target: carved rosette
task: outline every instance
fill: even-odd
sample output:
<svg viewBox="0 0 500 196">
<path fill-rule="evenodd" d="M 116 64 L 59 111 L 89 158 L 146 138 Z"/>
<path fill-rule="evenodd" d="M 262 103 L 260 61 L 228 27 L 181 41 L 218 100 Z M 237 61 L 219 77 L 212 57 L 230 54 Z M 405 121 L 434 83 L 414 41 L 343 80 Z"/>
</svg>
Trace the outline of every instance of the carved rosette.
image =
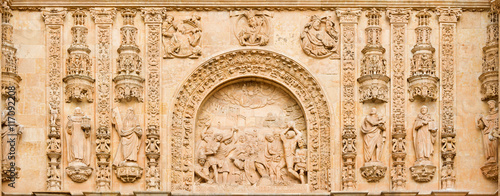
<svg viewBox="0 0 500 196">
<path fill-rule="evenodd" d="M 499 56 L 498 41 L 499 28 L 498 21 L 498 13 L 494 12 L 490 12 L 488 16 L 489 16 L 489 23 L 487 27 L 487 39 L 486 46 L 483 47 L 483 54 L 482 73 L 479 77 L 481 84 L 481 92 L 483 101 L 494 100 L 498 100 L 498 84 L 499 86 L 498 77 Z"/>
<path fill-rule="evenodd" d="M 47 191 L 60 191 L 61 189 L 61 139 L 61 119 L 60 115 L 61 107 L 62 85 L 62 79 L 61 75 L 62 71 L 62 45 L 63 21 L 66 15 L 66 9 L 48 9 L 41 12 L 46 26 L 47 50 L 47 60 L 49 77 L 48 78 L 48 83 L 49 89 L 47 95 L 48 104 L 51 109 L 49 111 L 50 118 L 48 119 L 49 125 L 47 144 L 47 154 L 49 161 L 47 171 Z"/>
<path fill-rule="evenodd" d="M 411 174 L 413 179 L 417 182 L 428 182 L 432 180 L 436 171 L 436 166 L 432 165 L 426 165 L 422 164 L 424 165 L 417 165 L 410 167 Z"/>
<path fill-rule="evenodd" d="M 359 88 L 360 98 L 360 102 L 365 103 L 365 102 L 384 103 L 388 101 L 388 83 L 390 79 L 386 74 L 387 61 L 383 55 L 385 51 L 381 44 L 381 31 L 382 29 L 379 24 L 379 20 L 381 15 L 378 9 L 372 9 L 366 13 L 368 20 L 368 26 L 365 30 L 367 38 L 367 43 L 361 52 L 362 52 L 364 56 L 361 61 L 361 75 L 357 80 L 360 84 Z"/>
<path fill-rule="evenodd" d="M 386 11 L 391 24 L 391 40 L 392 50 L 391 54 L 392 74 L 392 105 L 391 103 L 392 123 L 392 159 L 391 178 L 392 190 L 400 191 L 406 189 L 406 174 L 405 161 L 407 153 L 406 148 L 405 112 L 405 56 L 406 30 L 409 18 L 410 18 L 410 8 L 391 8 Z"/>
<path fill-rule="evenodd" d="M 97 191 L 109 191 L 111 188 L 111 166 L 110 162 L 111 152 L 111 120 L 111 97 L 110 90 L 112 89 L 111 78 L 112 69 L 111 64 L 111 30 L 113 21 L 116 15 L 116 9 L 104 8 L 98 9 L 93 7 L 90 11 L 92 17 L 96 25 L 97 44 L 96 65 L 97 72 L 96 75 L 96 104 L 97 125 L 96 134 L 96 161 L 97 165 L 96 170 L 96 187 Z"/>
<path fill-rule="evenodd" d="M 441 66 L 442 90 L 442 98 L 443 100 L 441 106 L 441 125 L 442 129 L 441 136 L 441 155 L 443 159 L 441 169 L 441 177 L 442 189 L 454 189 L 456 179 L 454 167 L 454 160 L 456 153 L 456 132 L 454 128 L 455 93 L 455 48 L 456 24 L 462 12 L 461 8 L 437 8 L 437 15 L 439 16 L 440 30 L 440 43 L 441 53 L 440 58 Z"/>
<path fill-rule="evenodd" d="M 192 191 L 194 184 L 194 144 L 195 136 L 194 132 L 196 123 L 195 117 L 204 99 L 216 88 L 228 81 L 250 77 L 268 79 L 280 84 L 294 94 L 300 104 L 304 106 L 303 110 L 306 119 L 308 152 L 307 156 L 308 164 L 307 182 L 313 191 L 330 191 L 331 161 L 330 112 L 326 97 L 316 79 L 304 67 L 288 57 L 270 51 L 254 49 L 247 49 L 228 52 L 208 60 L 197 68 L 186 80 L 176 96 L 173 110 L 171 146 L 172 152 L 172 164 L 171 173 L 172 191 Z"/>
<path fill-rule="evenodd" d="M 434 54 L 435 50 L 430 43 L 431 27 L 429 27 L 430 19 L 431 15 L 428 10 L 424 9 L 416 14 L 418 25 L 415 29 L 417 40 L 417 42 L 411 52 L 414 54 L 411 60 L 411 73 L 408 79 L 409 85 L 409 100 L 413 101 L 418 98 L 424 100 L 435 101 L 438 96 L 438 84 L 439 78 L 436 77 L 436 64 L 434 58 Z"/>
<path fill-rule="evenodd" d="M 160 136 L 159 132 L 160 128 L 160 65 L 160 47 L 162 34 L 162 29 L 161 25 L 164 17 L 165 17 L 165 9 L 159 8 L 146 8 L 142 10 L 143 17 L 146 24 L 146 29 L 147 51 L 146 49 L 148 75 L 147 76 L 147 89 L 146 93 L 147 97 L 146 110 L 146 145 L 145 149 L 146 159 L 146 189 L 149 191 L 156 191 L 160 190 L 160 173 L 159 169 L 160 149 Z M 196 33 L 201 33 L 201 26 L 199 25 L 199 18 L 193 17 L 192 19 L 184 20 L 183 23 L 189 23 L 193 22 L 194 27 L 200 28 Z M 197 19 L 198 21 L 192 21 Z"/>
<path fill-rule="evenodd" d="M 355 109 L 355 96 L 356 62 L 355 57 L 357 25 L 359 17 L 361 14 L 361 9 L 349 9 L 339 9 L 336 11 L 337 15 L 340 19 L 341 29 L 341 57 L 342 93 L 341 101 L 342 105 L 341 113 L 343 114 L 342 119 L 343 124 L 342 127 L 342 156 L 343 160 L 342 165 L 342 190 L 354 190 L 356 185 L 355 174 L 356 167 L 355 160 L 357 153 L 356 146 Z"/>
<path fill-rule="evenodd" d="M 66 77 L 62 78 L 65 85 L 65 98 L 67 103 L 69 103 L 73 100 L 80 102 L 85 99 L 89 102 L 93 102 L 93 88 L 94 80 L 92 77 L 92 61 L 89 56 L 90 50 L 86 43 L 86 39 L 88 32 L 88 30 L 85 24 L 86 13 L 82 9 L 78 9 L 73 13 L 74 25 L 71 29 L 73 37 L 73 41 L 71 45 L 68 49 L 69 56 L 66 63 Z"/>
<path fill-rule="evenodd" d="M 2 23 L 2 60 L 1 64 L 2 68 L 2 75 L 1 80 L 2 84 L 1 88 L 2 97 L 8 97 L 8 86 L 15 86 L 15 96 L 17 101 L 19 101 L 20 86 L 21 78 L 18 74 L 18 58 L 16 55 L 17 50 L 14 46 L 12 39 L 13 27 L 10 23 L 10 20 L 12 16 L 12 11 L 9 6 L 3 4 Z"/>
<path fill-rule="evenodd" d="M 122 12 L 124 26 L 120 28 L 122 36 L 121 44 L 118 50 L 119 56 L 117 60 L 117 76 L 113 80 L 115 83 L 115 101 L 119 102 L 126 101 L 131 101 L 134 99 L 142 103 L 144 99 L 143 97 L 144 79 L 141 75 L 142 69 L 142 60 L 139 54 L 140 50 L 136 42 L 137 29 L 134 25 L 134 18 L 136 14 L 136 11 L 131 9 L 124 9 Z"/>
</svg>

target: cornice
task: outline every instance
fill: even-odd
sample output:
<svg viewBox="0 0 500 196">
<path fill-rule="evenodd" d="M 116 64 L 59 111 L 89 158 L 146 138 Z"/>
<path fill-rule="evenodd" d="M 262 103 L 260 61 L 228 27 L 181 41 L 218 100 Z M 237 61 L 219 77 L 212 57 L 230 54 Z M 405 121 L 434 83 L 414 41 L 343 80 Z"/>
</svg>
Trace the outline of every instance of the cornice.
<svg viewBox="0 0 500 196">
<path fill-rule="evenodd" d="M 239 1 L 241 0 L 191 0 L 175 1 L 153 0 L 144 1 L 128 0 L 107 1 L 95 0 L 12 0 L 12 8 L 22 10 L 35 10 L 42 7 L 63 7 L 67 8 L 88 7 L 114 7 L 118 8 L 127 7 L 134 7 L 138 8 L 147 7 L 163 7 L 170 11 L 175 10 L 198 11 L 221 10 L 219 11 L 234 10 L 239 10 L 251 8 L 254 9 L 283 11 L 290 10 L 333 10 L 336 8 L 379 8 L 402 7 L 410 7 L 415 9 L 424 8 L 449 7 L 459 7 L 466 11 L 482 11 L 489 10 L 491 5 L 489 0 L 413 0 L 400 1 L 396 0 L 356 0 L 346 1 L 324 0 L 285 0 L 281 1 L 257 0 Z"/>
</svg>

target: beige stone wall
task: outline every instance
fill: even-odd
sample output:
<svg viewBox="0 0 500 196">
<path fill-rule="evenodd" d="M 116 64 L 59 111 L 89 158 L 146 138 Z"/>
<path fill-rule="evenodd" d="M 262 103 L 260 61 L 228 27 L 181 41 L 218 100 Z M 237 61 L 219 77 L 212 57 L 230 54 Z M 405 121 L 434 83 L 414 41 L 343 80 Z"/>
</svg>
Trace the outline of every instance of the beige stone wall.
<svg viewBox="0 0 500 196">
<path fill-rule="evenodd" d="M 240 46 L 233 32 L 235 18 L 230 16 L 230 11 L 168 11 L 167 15 L 174 16 L 176 22 L 190 17 L 195 14 L 201 17 L 202 33 L 201 43 L 202 55 L 199 59 L 177 58 L 160 60 L 161 84 L 161 100 L 160 104 L 161 120 L 160 136 L 161 146 L 160 166 L 162 191 L 171 191 L 171 160 L 172 122 L 175 98 L 182 85 L 188 85 L 185 80 L 197 67 L 211 58 L 230 51 L 250 48 L 270 50 L 293 59 L 312 73 L 321 86 L 329 105 L 331 123 L 330 127 L 331 135 L 331 191 L 342 191 L 342 184 L 341 77 L 341 63 L 339 59 L 326 58 L 320 59 L 307 56 L 300 47 L 300 35 L 311 15 L 332 16 L 340 36 L 340 23 L 334 11 L 272 11 L 270 40 L 267 46 L 250 47 Z M 40 11 L 14 11 L 11 23 L 14 27 L 13 39 L 19 59 L 19 74 L 23 79 L 20 84 L 21 90 L 17 119 L 25 127 L 19 147 L 17 163 L 21 169 L 19 172 L 20 178 L 16 180 L 16 188 L 10 188 L 4 182 L 1 190 L 5 193 L 26 193 L 46 190 L 47 157 L 46 153 L 48 125 L 47 85 L 48 76 L 45 27 Z M 480 100 L 480 82 L 478 78 L 481 73 L 482 48 L 485 44 L 488 19 L 486 11 L 476 12 L 464 11 L 457 24 L 455 51 L 456 96 L 455 121 L 457 155 L 455 159 L 456 190 L 465 190 L 471 193 L 493 193 L 498 189 L 497 182 L 486 179 L 482 174 L 480 168 L 486 160 L 484 155 L 481 133 L 474 123 L 478 115 L 487 112 L 487 105 Z M 365 116 L 369 114 L 371 107 L 376 107 L 379 113 L 387 122 L 387 132 L 391 132 L 391 102 L 383 104 L 363 104 L 358 101 L 358 91 L 356 87 L 356 127 L 357 131 L 356 191 L 368 191 L 371 195 L 391 190 L 391 138 L 389 133 L 383 149 L 382 163 L 389 168 L 384 177 L 377 183 L 369 183 L 361 175 L 359 169 L 363 164 L 363 142 L 359 128 Z M 411 128 L 422 104 L 429 106 L 429 112 L 436 121 L 440 122 L 441 95 L 434 102 L 411 102 L 406 99 L 406 127 L 408 134 L 406 138 L 406 190 L 419 191 L 425 194 L 441 189 L 440 180 L 440 170 L 442 163 L 439 134 L 434 147 L 434 154 L 431 160 L 437 169 L 433 179 L 426 183 L 418 183 L 414 181 L 408 168 L 413 165 L 415 158 Z M 67 164 L 67 151 L 63 150 L 61 164 L 62 190 L 76 193 L 96 191 L 96 161 L 94 155 L 90 164 L 95 170 L 85 183 L 75 183 L 63 172 Z M 96 101 L 92 103 L 63 103 L 63 109 L 60 114 L 63 127 L 75 107 L 82 107 L 83 111 L 92 118 L 92 154 L 95 154 Z M 359 19 L 356 34 L 356 55 L 357 69 L 356 78 L 360 76 L 359 69 L 362 56 L 361 51 L 366 44 L 365 29 L 368 25 L 364 10 Z M 416 11 L 412 11 L 407 28 L 405 71 L 408 77 L 410 68 L 411 50 L 415 44 Z M 143 61 L 143 77 L 146 77 L 147 64 L 146 55 L 146 33 L 143 17 L 137 14 L 134 26 L 138 28 L 137 41 Z M 391 68 L 391 26 L 384 11 L 380 20 L 382 29 L 381 42 L 386 51 L 383 56 L 388 60 L 387 66 Z M 123 183 L 115 177 L 113 171 L 111 190 L 127 194 L 146 188 L 145 176 L 133 183 Z M 119 11 L 113 24 L 111 33 L 112 69 L 116 70 L 117 49 L 121 41 L 120 29 L 123 19 Z M 91 51 L 90 55 L 94 63 L 94 79 L 96 75 L 96 26 L 89 15 L 85 20 L 88 31 L 87 43 Z M 431 42 L 436 49 L 434 56 L 439 70 L 440 46 L 438 17 L 433 11 L 430 25 L 432 29 Z M 71 31 L 73 24 L 72 11 L 67 14 L 63 27 L 63 60 L 68 57 L 67 49 L 72 42 Z M 144 130 L 146 122 L 146 104 L 134 102 L 123 104 L 112 103 L 112 108 L 118 105 L 123 113 L 128 107 L 133 107 Z M 112 163 L 120 137 L 113 128 L 111 139 L 111 161 Z M 145 134 L 141 141 L 138 163 L 141 167 L 145 167 Z M 63 137 L 63 149 L 67 149 L 67 138 Z M 164 52 L 162 45 L 161 51 L 162 57 Z M 392 71 L 388 68 L 388 76 Z"/>
</svg>

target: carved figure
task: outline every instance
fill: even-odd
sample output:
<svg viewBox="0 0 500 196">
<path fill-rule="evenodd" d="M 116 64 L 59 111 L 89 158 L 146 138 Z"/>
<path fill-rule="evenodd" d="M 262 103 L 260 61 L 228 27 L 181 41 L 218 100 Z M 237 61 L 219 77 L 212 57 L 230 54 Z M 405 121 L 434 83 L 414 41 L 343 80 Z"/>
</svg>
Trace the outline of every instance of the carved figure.
<svg viewBox="0 0 500 196">
<path fill-rule="evenodd" d="M 329 56 L 333 54 L 338 54 L 338 34 L 335 29 L 335 25 L 330 17 L 319 17 L 316 15 L 312 15 L 310 20 L 305 26 L 303 31 L 300 36 L 302 49 L 307 55 L 320 58 Z M 324 22 L 324 28 L 321 27 Z"/>
<path fill-rule="evenodd" d="M 128 162 L 136 163 L 140 145 L 140 139 L 142 135 L 142 129 L 136 116 L 134 112 L 133 108 L 129 108 L 125 117 L 122 122 L 118 109 L 115 109 L 113 117 L 113 125 L 116 129 L 120 138 L 120 143 L 113 162 L 113 165 L 118 166 L 124 165 Z"/>
<path fill-rule="evenodd" d="M 305 173 L 307 170 L 307 161 L 306 163 L 307 158 L 307 154 L 306 143 L 304 139 L 302 137 L 298 142 L 298 149 L 296 149 L 295 154 L 294 161 L 295 163 L 294 170 L 298 172 L 300 177 L 301 184 L 305 184 Z"/>
<path fill-rule="evenodd" d="M 235 31 L 237 39 L 242 46 L 264 46 L 268 44 L 269 40 L 269 23 L 266 17 L 271 16 L 265 12 L 259 12 L 252 10 L 243 12 L 245 13 L 237 15 L 241 16 L 236 21 Z M 242 28 L 237 25 L 241 18 L 245 18 L 247 22 Z"/>
<path fill-rule="evenodd" d="M 288 127 L 281 133 L 281 139 L 283 143 L 284 149 L 285 160 L 288 172 L 298 179 L 302 179 L 301 178 L 297 172 L 293 169 L 294 163 L 293 159 L 294 161 L 295 149 L 296 149 L 298 140 L 302 137 L 302 133 L 299 131 L 295 129 L 295 124 L 293 121 L 288 123 Z"/>
<path fill-rule="evenodd" d="M 50 111 L 50 123 L 51 121 L 50 125 L 52 126 L 56 126 L 57 121 L 59 112 L 57 108 L 56 108 L 51 105 L 49 105 Z"/>
<path fill-rule="evenodd" d="M 174 24 L 174 17 L 169 15 L 163 25 L 162 33 L 164 38 L 163 43 L 165 49 L 165 53 L 164 58 L 182 57 L 197 58 L 201 55 L 200 38 L 201 40 L 201 25 L 200 23 L 201 17 L 194 14 L 191 18 L 183 20 L 180 24 Z"/>
<path fill-rule="evenodd" d="M 12 157 L 17 151 L 19 144 L 20 136 L 22 135 L 24 126 L 20 124 L 13 118 L 9 118 L 9 112 L 8 108 L 13 105 L 9 103 L 9 99 L 7 99 L 4 109 L 1 114 L 1 126 L 2 130 L 1 134 L 2 142 L 2 168 L 3 172 L 2 181 L 12 180 L 12 177 L 18 178 L 17 172 L 19 169 L 19 167 L 15 166 L 16 170 L 15 174 L 13 177 L 8 170 L 12 165 L 16 165 L 15 162 L 15 158 Z M 12 153 L 11 149 L 13 147 L 14 151 Z"/>
<path fill-rule="evenodd" d="M 361 131 L 364 135 L 363 137 L 364 141 L 363 145 L 364 149 L 364 156 L 365 162 L 380 162 L 381 154 L 385 140 L 384 130 L 386 130 L 385 125 L 385 120 L 381 117 L 379 117 L 377 113 L 376 108 L 372 108 L 370 114 L 366 116 L 361 127 Z"/>
<path fill-rule="evenodd" d="M 435 144 L 437 127 L 434 121 L 428 112 L 428 108 L 426 106 L 422 106 L 413 126 L 413 133 L 415 152 L 417 160 L 416 159 L 416 164 L 430 164 L 430 158 L 433 154 L 434 150 L 433 146 L 434 142 Z"/>
<path fill-rule="evenodd" d="M 266 135 L 265 138 L 267 142 L 266 146 L 265 155 L 269 166 L 269 170 L 271 178 L 275 183 L 282 181 L 281 171 L 280 170 L 286 165 L 285 161 L 283 157 L 283 145 L 280 140 L 279 133 L 275 133 L 274 135 L 270 134 Z"/>
<path fill-rule="evenodd" d="M 493 135 L 498 134 L 498 107 L 495 105 L 497 104 L 495 100 L 488 101 L 489 112 L 485 117 L 480 113 L 479 118 L 476 123 L 478 127 L 482 132 L 483 138 L 483 143 L 484 151 L 487 162 L 496 163 L 497 161 L 497 155 L 498 147 L 497 137 L 493 137 Z"/>
<path fill-rule="evenodd" d="M 90 149 L 91 145 L 90 140 L 90 133 L 91 129 L 90 118 L 84 115 L 80 107 L 76 107 L 73 116 L 68 116 L 67 133 L 69 137 L 68 142 L 68 161 L 69 163 L 66 172 L 74 182 L 83 182 L 87 180 L 91 174 L 93 169 L 89 167 L 90 163 Z"/>
<path fill-rule="evenodd" d="M 217 137 L 221 137 L 220 145 L 218 150 L 215 154 L 214 156 L 216 159 L 218 163 L 218 172 L 223 174 L 222 175 L 222 181 L 223 184 L 227 184 L 228 180 L 228 176 L 230 171 L 229 165 L 230 161 L 228 158 L 229 153 L 235 149 L 233 142 L 234 133 L 238 131 L 237 129 L 233 129 L 231 133 L 229 134 L 219 136 Z M 221 182 L 218 181 L 216 182 L 220 184 Z"/>
</svg>

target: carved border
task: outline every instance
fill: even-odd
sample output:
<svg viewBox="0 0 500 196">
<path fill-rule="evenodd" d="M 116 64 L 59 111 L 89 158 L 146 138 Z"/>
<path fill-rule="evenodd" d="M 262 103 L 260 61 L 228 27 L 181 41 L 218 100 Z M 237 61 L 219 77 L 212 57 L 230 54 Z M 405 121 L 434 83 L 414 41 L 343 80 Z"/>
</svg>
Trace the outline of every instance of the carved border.
<svg viewBox="0 0 500 196">
<path fill-rule="evenodd" d="M 158 168 L 160 168 L 160 134 L 159 136 L 160 125 L 160 67 L 159 69 L 161 58 L 160 50 L 161 38 L 161 23 L 165 15 L 165 9 L 159 8 L 142 9 L 142 14 L 146 24 L 146 53 L 148 74 L 147 75 L 146 98 L 147 99 L 146 106 L 146 146 L 145 150 L 146 156 L 146 189 L 149 191 L 155 191 L 160 190 L 160 172 Z"/>
<path fill-rule="evenodd" d="M 259 49 L 241 49 L 219 55 L 208 60 L 194 70 L 182 84 L 175 98 L 175 103 L 173 112 L 171 132 L 172 136 L 172 171 L 171 175 L 172 191 L 193 191 L 194 174 L 192 168 L 194 159 L 193 155 L 195 120 L 197 111 L 205 97 L 218 86 L 228 81 L 240 78 L 249 77 L 262 78 L 278 83 L 291 92 L 302 106 L 307 120 L 309 160 L 310 169 L 308 175 L 309 183 L 314 190 L 330 191 L 330 177 L 331 157 L 330 152 L 331 148 L 330 141 L 330 113 L 327 99 L 319 83 L 307 69 L 295 61 L 283 55 L 270 51 Z"/>
<path fill-rule="evenodd" d="M 406 41 L 406 32 L 408 21 L 410 17 L 410 8 L 397 8 L 393 9 L 388 9 L 387 14 L 391 24 L 391 46 L 392 84 L 392 102 L 391 106 L 392 124 L 392 146 L 404 145 L 404 148 L 392 148 L 392 157 L 393 159 L 391 171 L 391 186 L 392 190 L 404 190 L 406 187 L 406 174 L 405 161 L 407 153 L 406 150 L 406 140 L 405 117 L 405 95 L 406 79 L 405 75 L 406 49 L 405 45 Z"/>
<path fill-rule="evenodd" d="M 51 9 L 42 11 L 42 16 L 45 23 L 45 33 L 47 44 L 46 49 L 47 47 L 48 81 L 49 89 L 47 95 L 48 106 L 58 111 L 55 124 L 51 124 L 50 113 L 49 109 L 48 127 L 47 154 L 49 162 L 48 161 L 47 176 L 47 190 L 52 191 L 58 191 L 62 189 L 61 178 L 62 180 L 61 153 L 62 148 L 61 143 L 61 133 L 62 129 L 61 124 L 62 109 L 61 105 L 62 93 L 62 73 L 63 65 L 62 61 L 63 51 L 62 49 L 63 23 L 67 12 L 63 9 Z"/>
<path fill-rule="evenodd" d="M 340 19 L 341 27 L 341 94 L 342 136 L 342 190 L 348 191 L 356 189 L 356 157 L 357 153 L 356 146 L 356 130 L 355 125 L 356 109 L 355 96 L 356 74 L 356 43 L 357 25 L 359 17 L 361 14 L 361 9 L 344 9 L 340 10 L 337 10 L 337 15 Z"/>
<path fill-rule="evenodd" d="M 440 172 L 441 172 L 441 189 L 453 189 L 455 186 L 455 180 L 454 160 L 456 153 L 455 139 L 456 131 L 454 127 L 455 117 L 455 59 L 455 46 L 456 24 L 462 12 L 460 8 L 438 8 L 440 32 L 440 45 L 441 89 L 442 96 L 441 113 L 441 155 L 443 160 Z"/>
<path fill-rule="evenodd" d="M 111 64 L 112 54 L 111 48 L 112 34 L 111 35 L 113 21 L 116 15 L 116 9 L 91 9 L 91 15 L 95 22 L 95 26 L 97 38 L 96 51 L 96 66 L 97 70 L 96 77 L 96 111 L 97 115 L 96 148 L 97 159 L 96 176 L 96 191 L 109 191 L 111 188 L 111 184 L 112 180 L 111 175 L 112 172 L 110 163 L 111 151 L 111 111 L 112 105 L 111 94 L 112 87 L 111 78 L 112 68 Z"/>
</svg>

